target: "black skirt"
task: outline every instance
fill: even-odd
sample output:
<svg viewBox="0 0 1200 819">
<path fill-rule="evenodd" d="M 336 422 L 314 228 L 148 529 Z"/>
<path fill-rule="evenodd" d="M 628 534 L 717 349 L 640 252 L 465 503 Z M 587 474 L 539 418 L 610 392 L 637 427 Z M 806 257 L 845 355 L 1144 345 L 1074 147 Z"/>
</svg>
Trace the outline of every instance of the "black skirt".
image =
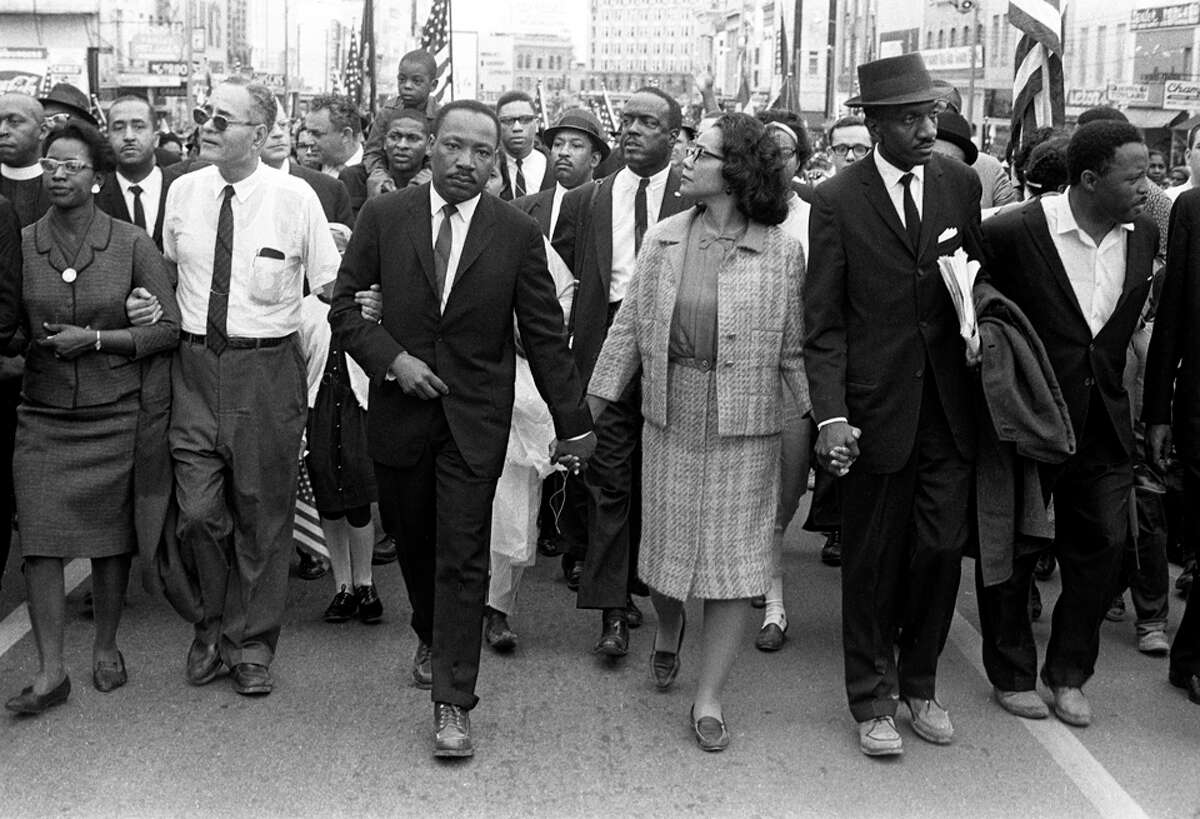
<svg viewBox="0 0 1200 819">
<path fill-rule="evenodd" d="M 336 514 L 363 507 L 378 500 L 372 464 L 367 452 L 366 412 L 360 408 L 349 382 L 344 352 L 331 346 L 321 384 L 307 423 L 307 452 L 305 458 L 318 512 L 324 514 Z"/>
</svg>

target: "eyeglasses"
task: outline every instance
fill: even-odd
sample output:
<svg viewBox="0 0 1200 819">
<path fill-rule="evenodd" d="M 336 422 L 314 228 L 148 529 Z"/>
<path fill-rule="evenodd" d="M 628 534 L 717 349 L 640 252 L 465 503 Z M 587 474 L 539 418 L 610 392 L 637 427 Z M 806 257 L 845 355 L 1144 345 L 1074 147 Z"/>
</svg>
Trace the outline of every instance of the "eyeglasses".
<svg viewBox="0 0 1200 819">
<path fill-rule="evenodd" d="M 64 169 L 69 176 L 73 176 L 79 173 L 86 168 L 92 168 L 94 167 L 78 159 L 62 160 L 57 160 L 50 158 L 41 158 L 39 161 L 40 166 L 44 172 L 52 175 L 56 173 L 60 168 Z"/>
<path fill-rule="evenodd" d="M 205 125 L 211 120 L 213 128 L 219 132 L 224 132 L 232 125 L 249 125 L 253 126 L 259 124 L 254 122 L 233 120 L 220 113 L 213 114 L 212 106 L 207 105 L 205 106 L 197 106 L 192 112 L 195 123 L 201 126 Z"/>
<path fill-rule="evenodd" d="M 705 157 L 720 161 L 724 161 L 724 156 L 709 151 L 701 145 L 697 144 L 687 151 L 686 156 L 694 163 Z"/>
<path fill-rule="evenodd" d="M 505 127 L 510 127 L 518 123 L 524 127 L 531 125 L 537 118 L 532 115 L 522 115 L 520 116 L 508 116 L 499 118 L 500 124 Z"/>
<path fill-rule="evenodd" d="M 848 153 L 852 153 L 856 159 L 861 159 L 869 153 L 871 146 L 858 144 L 854 145 L 838 144 L 830 146 L 830 150 L 840 158 L 844 158 Z"/>
</svg>

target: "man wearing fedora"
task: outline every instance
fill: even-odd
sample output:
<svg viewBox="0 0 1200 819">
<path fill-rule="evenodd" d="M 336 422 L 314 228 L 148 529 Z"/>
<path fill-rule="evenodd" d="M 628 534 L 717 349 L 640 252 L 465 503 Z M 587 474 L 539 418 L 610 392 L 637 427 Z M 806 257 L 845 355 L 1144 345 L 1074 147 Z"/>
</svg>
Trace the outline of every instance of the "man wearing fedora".
<svg viewBox="0 0 1200 819">
<path fill-rule="evenodd" d="M 933 154 L 939 116 L 945 109 L 918 53 L 865 63 L 858 70 L 861 93 L 846 105 L 861 108 L 875 144 L 872 152 L 815 189 L 810 220 L 810 258 L 805 285 L 805 359 L 818 435 L 815 449 L 822 467 L 842 477 L 843 641 L 847 693 L 863 753 L 873 756 L 902 753 L 902 741 L 893 720 L 901 698 L 910 710 L 914 732 L 927 741 L 944 745 L 953 739 L 952 721 L 936 697 L 936 669 L 954 611 L 967 526 L 968 494 L 975 438 L 968 369 L 955 311 L 939 272 L 937 259 L 963 248 L 972 258 L 981 259 L 979 179 L 968 167 Z"/>
<path fill-rule="evenodd" d="M 533 217 L 547 238 L 552 238 L 565 193 L 591 180 L 598 165 L 609 156 L 610 149 L 603 136 L 600 122 L 591 112 L 581 108 L 574 108 L 564 112 L 553 127 L 545 130 L 543 138 L 550 147 L 549 158 L 556 184 L 551 188 L 514 200 L 514 204 Z"/>
</svg>

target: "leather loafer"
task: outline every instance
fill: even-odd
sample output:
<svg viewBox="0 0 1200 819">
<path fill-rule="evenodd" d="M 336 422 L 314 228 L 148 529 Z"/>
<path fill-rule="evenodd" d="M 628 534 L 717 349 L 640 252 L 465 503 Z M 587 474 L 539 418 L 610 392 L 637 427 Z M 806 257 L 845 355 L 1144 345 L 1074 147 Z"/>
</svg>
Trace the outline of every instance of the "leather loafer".
<svg viewBox="0 0 1200 819">
<path fill-rule="evenodd" d="M 460 706 L 442 702 L 435 702 L 435 741 L 434 756 L 440 758 L 460 758 L 473 756 L 473 747 L 468 710 Z"/>
<path fill-rule="evenodd" d="M 781 649 L 786 639 L 786 624 L 782 627 L 773 621 L 762 626 L 755 640 L 755 647 L 760 650 L 766 652 L 773 652 Z"/>
<path fill-rule="evenodd" d="M 897 730 L 892 716 L 879 716 L 858 723 L 858 728 L 860 743 L 860 749 L 866 756 L 883 756 L 898 755 L 903 753 L 902 739 Z"/>
<path fill-rule="evenodd" d="M 693 730 L 700 748 L 708 752 L 716 752 L 723 751 L 729 744 L 730 738 L 724 721 L 707 715 L 696 720 L 693 706 L 690 714 Z"/>
<path fill-rule="evenodd" d="M 430 646 L 419 640 L 412 664 L 412 678 L 417 688 L 427 690 L 432 688 L 433 679 Z"/>
<path fill-rule="evenodd" d="M 629 639 L 627 617 L 625 609 L 605 609 L 602 616 L 602 633 L 593 650 L 596 653 L 613 657 L 622 657 L 627 654 Z"/>
<path fill-rule="evenodd" d="M 923 739 L 934 744 L 945 745 L 950 743 L 953 738 L 953 727 L 947 711 L 934 699 L 905 698 L 905 701 L 909 708 L 912 719 L 912 726 L 915 733 Z"/>
<path fill-rule="evenodd" d="M 840 539 L 840 531 L 834 531 L 827 534 L 826 541 L 821 550 L 820 557 L 823 564 L 833 567 L 839 567 L 842 563 L 842 551 Z"/>
<path fill-rule="evenodd" d="M 208 645 L 198 638 L 192 642 L 187 655 L 186 668 L 186 678 L 190 684 L 198 686 L 205 685 L 217 676 L 222 666 L 222 661 L 216 645 Z"/>
<path fill-rule="evenodd" d="M 680 653 L 686 629 L 686 615 L 681 621 L 679 640 L 674 652 L 652 650 L 651 659 L 651 677 L 658 691 L 667 691 L 675 681 L 681 666 Z"/>
<path fill-rule="evenodd" d="M 93 673 L 93 684 L 96 690 L 103 693 L 108 693 L 126 684 L 128 677 L 123 656 L 119 651 L 117 663 L 110 663 L 98 661 L 94 664 Z"/>
<path fill-rule="evenodd" d="M 397 561 L 398 557 L 397 546 L 393 537 L 389 536 L 375 544 L 372 555 L 372 565 L 385 565 Z"/>
<path fill-rule="evenodd" d="M 360 621 L 365 624 L 377 624 L 381 621 L 383 612 L 383 605 L 373 584 L 368 584 L 355 587 L 355 594 L 357 605 L 357 614 Z"/>
<path fill-rule="evenodd" d="M 485 623 L 484 632 L 485 640 L 491 648 L 500 653 L 506 653 L 512 651 L 517 645 L 517 635 L 510 627 L 505 614 L 491 607 L 485 607 Z"/>
<path fill-rule="evenodd" d="M 1092 714 L 1088 700 L 1079 687 L 1067 686 L 1049 686 L 1053 697 L 1053 711 L 1060 720 L 1070 725 L 1078 727 L 1086 727 L 1091 724 Z"/>
<path fill-rule="evenodd" d="M 273 681 L 267 666 L 254 663 L 237 663 L 232 670 L 232 679 L 233 687 L 236 693 L 247 696 L 262 696 L 270 694 L 273 689 Z"/>
<path fill-rule="evenodd" d="M 1008 712 L 1016 716 L 1027 719 L 1046 719 L 1049 715 L 1049 710 L 1045 703 L 1035 690 L 1017 691 L 1005 691 L 998 688 L 993 688 L 993 695 L 999 705 Z"/>
<path fill-rule="evenodd" d="M 296 573 L 297 577 L 304 580 L 309 581 L 318 579 L 326 574 L 329 569 L 329 563 L 322 558 L 313 556 L 302 550 L 298 550 L 299 562 L 297 566 Z"/>
<path fill-rule="evenodd" d="M 1192 703 L 1200 704 L 1200 675 L 1196 674 L 1190 674 L 1184 671 L 1177 671 L 1172 668 L 1169 672 L 1168 679 L 1173 686 L 1186 690 L 1189 699 Z"/>
<path fill-rule="evenodd" d="M 70 676 L 64 676 L 63 680 L 53 689 L 41 695 L 35 694 L 31 686 L 23 689 L 20 694 L 9 699 L 5 704 L 6 709 L 19 714 L 30 715 L 38 715 L 52 707 L 67 702 L 71 689 Z"/>
</svg>

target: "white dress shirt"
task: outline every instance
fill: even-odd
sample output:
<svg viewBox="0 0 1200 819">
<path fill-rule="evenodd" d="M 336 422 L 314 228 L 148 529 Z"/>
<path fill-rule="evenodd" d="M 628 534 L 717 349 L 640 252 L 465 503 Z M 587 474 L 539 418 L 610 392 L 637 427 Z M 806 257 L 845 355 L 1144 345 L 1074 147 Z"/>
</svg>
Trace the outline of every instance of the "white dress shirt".
<svg viewBox="0 0 1200 819">
<path fill-rule="evenodd" d="M 482 195 L 477 194 L 472 198 L 456 204 L 456 211 L 451 218 L 451 249 L 447 264 L 447 273 L 441 297 L 441 311 L 444 311 L 456 277 L 462 253 L 474 214 Z M 435 248 L 438 234 L 445 216 L 442 208 L 448 203 L 438 192 L 434 186 L 430 184 L 430 199 L 432 238 Z"/>
<path fill-rule="evenodd" d="M 902 225 L 907 228 L 903 202 L 904 188 L 901 177 L 910 172 L 914 175 L 909 186 L 918 214 L 923 217 L 923 187 L 924 165 L 916 165 L 907 172 L 896 167 L 883 157 L 877 147 L 872 152 L 876 166 L 883 180 L 884 186 L 896 210 Z"/>
<path fill-rule="evenodd" d="M 552 201 L 552 208 L 549 229 L 549 236 L 553 237 L 554 233 L 560 213 L 562 200 L 568 190 L 560 183 L 556 181 Z"/>
<path fill-rule="evenodd" d="M 1181 185 L 1176 186 L 1164 189 L 1165 194 L 1171 202 L 1175 202 L 1181 194 L 1196 187 L 1196 186 L 1189 178 L 1189 181 Z"/>
<path fill-rule="evenodd" d="M 289 174 L 280 173 L 260 162 L 255 172 L 235 184 L 232 205 L 234 233 L 226 331 L 230 337 L 257 338 L 283 337 L 299 330 L 301 324 L 302 278 L 306 274 L 311 291 L 317 291 L 334 281 L 341 261 L 318 198 L 306 182 Z M 178 266 L 177 296 L 184 331 L 200 335 L 206 332 L 208 304 L 219 214 L 226 184 L 215 165 L 181 176 L 168 190 L 163 232 L 164 255 Z M 271 258 L 276 250 L 283 258 Z"/>
<path fill-rule="evenodd" d="M 521 168 L 526 188 L 526 195 L 539 192 L 545 174 L 547 165 L 547 156 L 534 148 L 529 155 L 523 158 Z M 508 176 L 514 199 L 516 196 L 516 159 L 506 155 Z"/>
<path fill-rule="evenodd" d="M 636 260 L 635 237 L 635 197 L 642 178 L 626 167 L 619 171 L 613 182 L 612 219 L 613 232 L 612 241 L 612 264 L 609 303 L 623 300 L 634 275 Z M 651 177 L 646 191 L 647 213 L 647 229 L 658 221 L 667 180 L 670 170 L 669 165 Z"/>
<path fill-rule="evenodd" d="M 362 163 L 364 153 L 362 145 L 360 143 L 352 154 L 344 163 L 337 165 L 322 165 L 322 173 L 337 179 L 341 171 L 347 167 L 358 165 Z"/>
<path fill-rule="evenodd" d="M 129 189 L 136 184 L 141 190 L 141 200 L 146 222 L 145 229 L 148 234 L 154 236 L 158 213 L 158 209 L 162 188 L 163 174 L 161 168 L 156 165 L 151 171 L 146 178 L 139 182 L 132 182 L 118 171 L 114 174 L 123 196 L 131 223 L 134 217 L 134 196 Z"/>
<path fill-rule="evenodd" d="M 1104 236 L 1098 247 L 1087 232 L 1080 228 L 1071 209 L 1068 189 L 1059 196 L 1043 197 L 1040 201 L 1042 205 L 1053 244 L 1066 271 L 1079 306 L 1091 330 L 1093 337 L 1099 333 L 1114 311 L 1123 289 L 1126 271 L 1126 252 L 1128 235 L 1134 228 L 1132 223 L 1118 223 Z"/>
</svg>

